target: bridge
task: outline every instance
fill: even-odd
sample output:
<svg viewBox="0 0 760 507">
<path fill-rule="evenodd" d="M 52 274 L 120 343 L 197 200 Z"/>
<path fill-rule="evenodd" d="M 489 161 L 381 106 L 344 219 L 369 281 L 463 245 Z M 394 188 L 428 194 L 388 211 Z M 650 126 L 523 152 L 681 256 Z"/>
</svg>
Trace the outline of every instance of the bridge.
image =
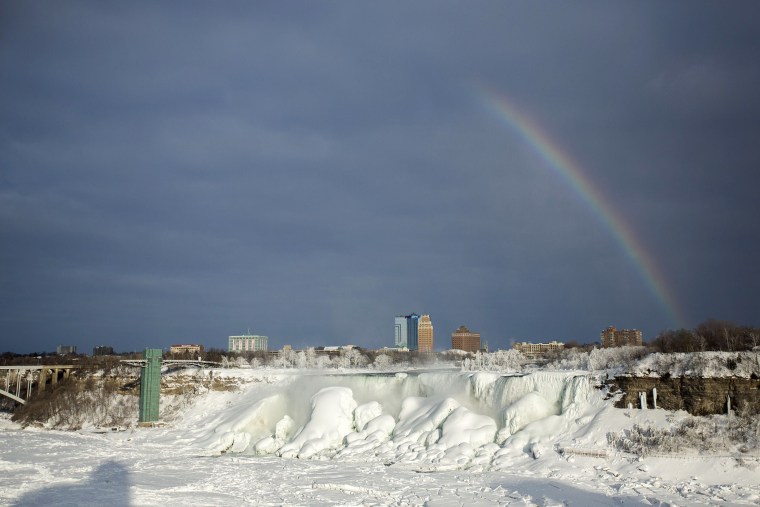
<svg viewBox="0 0 760 507">
<path fill-rule="evenodd" d="M 134 360 L 121 360 L 123 364 L 141 368 L 140 383 L 139 414 L 139 423 L 149 425 L 159 420 L 160 379 L 162 366 L 192 366 L 201 367 L 220 364 L 214 362 L 198 360 L 162 360 L 162 349 L 145 349 L 144 359 Z"/>
<path fill-rule="evenodd" d="M 145 349 L 144 359 L 121 360 L 123 364 L 141 368 L 139 410 L 139 422 L 148 424 L 158 421 L 159 415 L 160 380 L 162 367 L 185 366 L 203 367 L 208 366 L 219 366 L 219 363 L 200 360 L 180 360 L 168 359 L 162 360 L 162 349 Z M 0 388 L 0 394 L 21 404 L 26 404 L 26 400 L 32 395 L 35 380 L 39 392 L 44 391 L 49 378 L 52 385 L 58 384 L 60 378 L 67 379 L 71 370 L 77 368 L 73 365 L 15 365 L 11 366 L 0 366 L 0 372 L 5 371 L 5 389 Z M 0 378 L 0 387 L 3 379 Z"/>
<path fill-rule="evenodd" d="M 21 404 L 25 404 L 27 399 L 31 396 L 34 384 L 36 379 L 38 392 L 43 392 L 49 378 L 52 385 L 57 384 L 62 373 L 63 379 L 67 379 L 70 375 L 70 371 L 76 367 L 72 365 L 13 365 L 11 366 L 0 366 L 0 372 L 5 371 L 4 389 L 0 387 L 0 395 L 7 397 Z M 3 382 L 0 378 L 0 386 Z"/>
</svg>

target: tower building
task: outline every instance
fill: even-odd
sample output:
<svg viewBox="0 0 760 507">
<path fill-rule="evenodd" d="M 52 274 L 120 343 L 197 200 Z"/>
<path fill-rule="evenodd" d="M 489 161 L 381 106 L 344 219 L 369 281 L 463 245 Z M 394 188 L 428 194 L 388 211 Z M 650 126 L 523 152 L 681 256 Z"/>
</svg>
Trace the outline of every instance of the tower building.
<svg viewBox="0 0 760 507">
<path fill-rule="evenodd" d="M 419 316 L 415 312 L 405 317 L 407 325 L 407 342 L 409 350 L 418 350 L 418 330 Z"/>
<path fill-rule="evenodd" d="M 418 329 L 419 315 L 414 313 L 404 316 L 396 316 L 394 322 L 394 332 L 395 346 L 399 348 L 406 348 L 410 350 L 417 350 L 418 346 Z"/>
<path fill-rule="evenodd" d="M 434 332 L 432 323 L 429 315 L 425 314 L 420 317 L 418 324 L 418 350 L 421 352 L 433 352 L 434 344 Z"/>
</svg>

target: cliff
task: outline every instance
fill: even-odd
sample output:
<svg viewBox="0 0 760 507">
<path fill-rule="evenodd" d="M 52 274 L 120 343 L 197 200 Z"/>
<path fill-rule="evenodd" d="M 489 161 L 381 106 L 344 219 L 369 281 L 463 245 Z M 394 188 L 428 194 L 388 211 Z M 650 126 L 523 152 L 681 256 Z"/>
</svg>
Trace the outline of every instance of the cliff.
<svg viewBox="0 0 760 507">
<path fill-rule="evenodd" d="M 684 410 L 694 415 L 704 415 L 726 413 L 729 399 L 732 410 L 748 410 L 752 413 L 760 413 L 760 379 L 754 378 L 721 377 L 709 378 L 690 376 L 672 377 L 666 376 L 658 377 L 617 376 L 606 381 L 612 393 L 622 391 L 624 395 L 616 402 L 615 407 L 626 408 L 630 403 L 636 408 L 640 407 L 640 392 L 646 393 L 648 408 L 653 408 L 653 388 L 657 393 L 657 407 L 670 410 Z"/>
</svg>

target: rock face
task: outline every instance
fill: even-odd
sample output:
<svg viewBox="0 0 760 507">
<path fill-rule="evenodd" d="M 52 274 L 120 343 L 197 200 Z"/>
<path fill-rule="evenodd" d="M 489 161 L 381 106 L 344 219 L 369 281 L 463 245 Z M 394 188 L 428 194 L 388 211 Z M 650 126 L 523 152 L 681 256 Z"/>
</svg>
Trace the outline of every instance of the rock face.
<svg viewBox="0 0 760 507">
<path fill-rule="evenodd" d="M 657 407 L 669 410 L 684 410 L 694 415 L 705 415 L 726 413 L 728 408 L 727 402 L 730 396 L 730 409 L 735 410 L 747 409 L 752 413 L 760 413 L 760 379 L 735 378 L 729 377 L 713 378 L 685 377 L 622 377 L 612 378 L 607 381 L 611 392 L 623 391 L 624 395 L 614 406 L 625 409 L 630 402 L 635 408 L 640 408 L 640 392 L 646 393 L 647 408 L 653 408 L 653 389 L 657 390 Z"/>
</svg>

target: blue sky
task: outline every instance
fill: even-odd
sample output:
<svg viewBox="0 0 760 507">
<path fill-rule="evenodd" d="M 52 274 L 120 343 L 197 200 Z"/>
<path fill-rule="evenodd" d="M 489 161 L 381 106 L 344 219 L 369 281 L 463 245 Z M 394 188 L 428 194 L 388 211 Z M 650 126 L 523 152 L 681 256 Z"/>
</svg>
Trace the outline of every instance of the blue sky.
<svg viewBox="0 0 760 507">
<path fill-rule="evenodd" d="M 221 5 L 202 2 L 26 2 L 3 5 L 0 13 L 0 348 L 18 352 L 53 350 L 58 343 L 77 344 L 82 352 L 102 344 L 129 351 L 187 341 L 224 348 L 227 336 L 247 330 L 270 336 L 270 347 L 355 343 L 369 348 L 393 345 L 393 316 L 413 312 L 431 314 L 438 349 L 448 348 L 451 333 L 461 324 L 481 333 L 492 348 L 509 347 L 512 340 L 595 340 L 606 325 L 643 329 L 646 340 L 675 325 L 690 327 L 712 317 L 758 326 L 758 165 L 760 161 L 760 35 L 753 24 L 760 10 L 756 2 L 585 2 L 566 4 L 540 2 L 227 2 Z M 508 98 L 546 132 L 608 200 L 655 263 L 685 317 L 674 324 L 609 229 L 525 141 L 483 108 L 482 86 Z"/>
</svg>

